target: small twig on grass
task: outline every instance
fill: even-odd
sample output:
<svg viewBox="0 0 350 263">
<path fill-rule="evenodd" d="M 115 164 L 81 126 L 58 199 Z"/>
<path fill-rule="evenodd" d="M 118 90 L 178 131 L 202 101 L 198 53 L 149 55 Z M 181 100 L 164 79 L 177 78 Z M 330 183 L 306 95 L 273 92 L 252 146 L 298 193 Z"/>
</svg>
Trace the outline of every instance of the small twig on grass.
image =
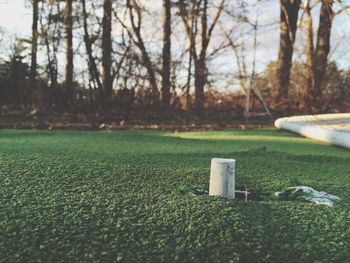
<svg viewBox="0 0 350 263">
<path fill-rule="evenodd" d="M 248 190 L 246 184 L 244 184 L 245 186 L 245 192 L 246 190 L 245 195 L 245 202 L 247 202 L 248 198 Z"/>
</svg>

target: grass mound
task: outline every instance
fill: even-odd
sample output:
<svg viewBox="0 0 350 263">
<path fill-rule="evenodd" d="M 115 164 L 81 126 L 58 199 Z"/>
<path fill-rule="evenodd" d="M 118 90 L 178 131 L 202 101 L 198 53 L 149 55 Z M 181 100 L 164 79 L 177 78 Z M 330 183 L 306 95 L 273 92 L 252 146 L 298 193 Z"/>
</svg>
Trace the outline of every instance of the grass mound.
<svg viewBox="0 0 350 263">
<path fill-rule="evenodd" d="M 33 131 L 1 130 L 0 137 L 0 262 L 70 262 L 113 261 L 146 262 L 162 261 L 197 262 L 259 262 L 263 261 L 284 262 L 350 262 L 350 191 L 350 153 L 345 150 L 318 143 L 276 130 L 261 130 L 183 133 L 168 133 L 144 131 L 95 132 Z M 179 194 L 178 186 L 182 184 L 193 184 L 208 185 L 209 180 L 210 162 L 211 157 L 236 158 L 236 183 L 254 192 L 272 192 L 298 184 L 305 185 L 337 195 L 342 198 L 342 203 L 332 208 L 305 203 L 273 201 L 251 202 L 233 201 L 210 196 L 190 197 Z"/>
</svg>

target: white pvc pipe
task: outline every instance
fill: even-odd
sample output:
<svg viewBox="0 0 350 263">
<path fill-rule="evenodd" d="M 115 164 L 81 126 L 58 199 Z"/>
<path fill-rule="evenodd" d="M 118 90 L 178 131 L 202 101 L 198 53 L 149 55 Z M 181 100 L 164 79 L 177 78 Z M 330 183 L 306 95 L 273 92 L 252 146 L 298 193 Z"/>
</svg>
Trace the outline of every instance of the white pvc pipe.
<svg viewBox="0 0 350 263">
<path fill-rule="evenodd" d="M 233 199 L 235 196 L 235 159 L 229 159 L 213 158 L 211 161 L 210 182 L 209 187 L 209 195 L 214 196 L 221 196 Z"/>
<path fill-rule="evenodd" d="M 276 120 L 275 125 L 277 128 L 284 129 L 294 132 L 298 133 L 306 137 L 332 144 L 350 149 L 350 133 L 340 129 L 336 130 L 336 124 L 343 123 L 350 123 L 350 114 L 326 114 L 324 115 L 317 115 L 301 116 L 286 118 L 281 118 Z M 327 127 L 330 123 L 331 125 Z"/>
</svg>

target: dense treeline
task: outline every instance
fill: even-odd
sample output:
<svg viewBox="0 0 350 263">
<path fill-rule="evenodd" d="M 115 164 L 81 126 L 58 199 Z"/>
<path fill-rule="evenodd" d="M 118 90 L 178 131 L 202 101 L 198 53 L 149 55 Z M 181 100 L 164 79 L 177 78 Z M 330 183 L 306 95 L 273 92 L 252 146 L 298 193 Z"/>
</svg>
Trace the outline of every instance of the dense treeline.
<svg viewBox="0 0 350 263">
<path fill-rule="evenodd" d="M 275 46 L 278 59 L 266 66 L 265 70 L 257 69 L 256 53 L 258 49 L 259 28 L 267 27 L 248 11 L 265 1 L 190 0 L 161 0 L 153 1 L 133 0 L 31 0 L 32 16 L 32 26 L 31 39 L 17 39 L 13 46 L 10 56 L 0 62 L 0 104 L 5 105 L 21 104 L 25 106 L 67 111 L 74 109 L 98 111 L 107 111 L 113 108 L 129 112 L 131 108 L 141 110 L 147 109 L 166 112 L 173 109 L 183 109 L 201 116 L 207 109 L 216 108 L 235 111 L 239 115 L 249 116 L 259 111 L 268 114 L 341 111 L 348 111 L 349 105 L 346 99 L 349 94 L 350 73 L 339 69 L 335 61 L 329 61 L 332 28 L 334 18 L 348 8 L 344 4 L 330 0 L 281 0 L 277 3 L 265 0 L 279 8 L 279 46 Z M 215 60 L 221 53 L 227 61 L 235 60 L 235 68 L 230 76 L 221 76 L 215 69 L 221 61 Z M 252 40 L 252 46 L 242 40 L 242 32 Z M 301 41 L 295 41 L 299 30 L 304 36 Z M 253 59 L 247 60 L 246 55 L 253 55 Z M 162 10 L 161 16 L 156 16 L 158 10 Z M 299 54 L 296 59 L 295 52 L 296 46 Z"/>
</svg>

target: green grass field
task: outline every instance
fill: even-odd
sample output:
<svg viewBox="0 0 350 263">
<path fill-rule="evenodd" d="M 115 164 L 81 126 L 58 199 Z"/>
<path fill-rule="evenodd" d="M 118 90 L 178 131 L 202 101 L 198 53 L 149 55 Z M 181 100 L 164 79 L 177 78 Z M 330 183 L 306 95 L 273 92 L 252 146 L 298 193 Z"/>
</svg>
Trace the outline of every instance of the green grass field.
<svg viewBox="0 0 350 263">
<path fill-rule="evenodd" d="M 262 130 L 174 133 L 146 131 L 88 132 L 1 130 L 0 138 L 0 262 L 109 262 L 113 261 L 142 262 L 172 261 L 187 262 L 350 262 L 350 152 L 272 129 Z M 236 158 L 236 184 L 247 184 L 248 190 L 255 191 L 273 192 L 298 183 L 342 197 L 342 203 L 332 208 L 306 203 L 282 201 L 245 202 L 228 200 L 216 197 L 192 197 L 180 195 L 178 185 L 196 183 L 208 185 L 209 181 L 210 161 L 212 157 Z M 266 145 L 266 152 L 255 150 Z"/>
</svg>

